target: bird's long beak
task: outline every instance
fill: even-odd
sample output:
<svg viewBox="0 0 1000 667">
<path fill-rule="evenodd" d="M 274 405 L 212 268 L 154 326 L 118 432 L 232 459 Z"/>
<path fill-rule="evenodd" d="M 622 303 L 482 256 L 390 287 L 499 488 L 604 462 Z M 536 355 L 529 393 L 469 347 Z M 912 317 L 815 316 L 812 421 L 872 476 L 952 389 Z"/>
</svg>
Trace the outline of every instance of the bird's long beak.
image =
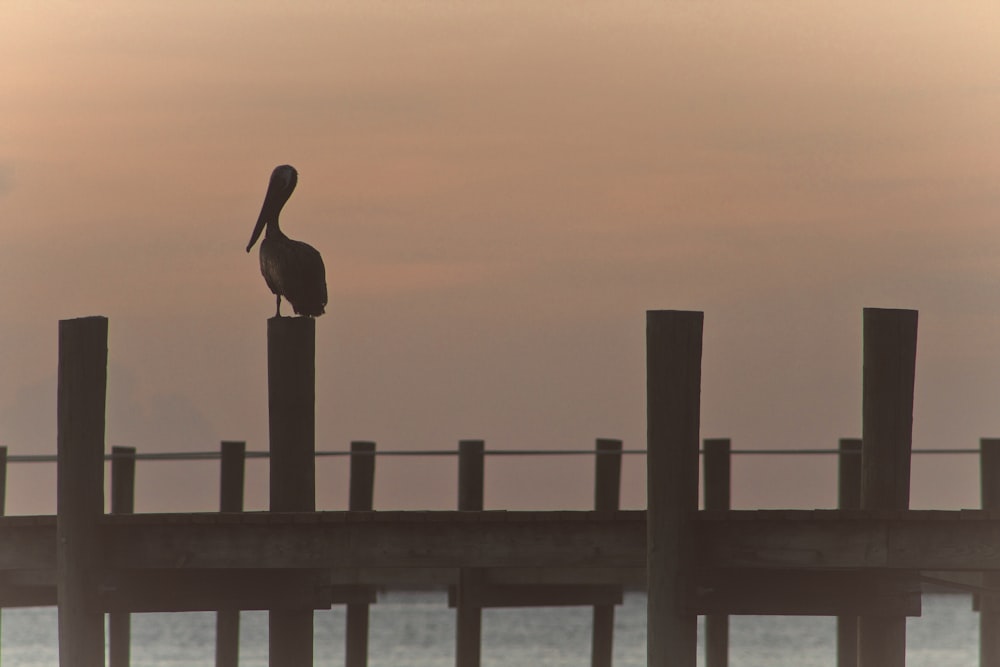
<svg viewBox="0 0 1000 667">
<path fill-rule="evenodd" d="M 249 253 L 266 226 L 268 219 L 266 202 L 265 205 L 261 212 L 249 242 L 245 250 Z"/>
</svg>

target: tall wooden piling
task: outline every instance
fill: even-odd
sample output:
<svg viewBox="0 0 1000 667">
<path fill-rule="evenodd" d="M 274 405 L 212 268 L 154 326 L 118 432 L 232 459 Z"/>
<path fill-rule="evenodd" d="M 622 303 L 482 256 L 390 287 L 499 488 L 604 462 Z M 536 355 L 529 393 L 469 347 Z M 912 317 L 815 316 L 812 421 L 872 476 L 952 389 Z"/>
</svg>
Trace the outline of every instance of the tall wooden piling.
<svg viewBox="0 0 1000 667">
<path fill-rule="evenodd" d="M 273 317 L 268 320 L 268 389 L 270 452 L 270 510 L 280 512 L 315 511 L 315 320 L 307 317 Z M 313 667 L 313 609 L 273 610 L 269 611 L 269 664 L 273 667 Z"/>
<path fill-rule="evenodd" d="M 1000 593 L 984 592 L 979 597 L 980 645 L 980 667 L 1000 667 Z M 994 512 L 1000 511 L 1000 439 L 984 438 L 980 443 L 981 501 L 983 510 Z M 1000 591 L 1000 571 L 985 571 L 982 575 L 982 586 L 987 591 Z"/>
<path fill-rule="evenodd" d="M 349 511 L 371 511 L 373 507 L 374 475 L 375 469 L 375 452 L 376 446 L 374 442 L 356 441 L 351 443 L 349 499 Z M 345 667 L 366 667 L 368 659 L 369 617 L 369 605 L 365 603 L 347 603 L 345 650 L 346 654 Z"/>
<path fill-rule="evenodd" d="M 244 504 L 246 443 L 241 441 L 222 441 L 221 446 L 220 485 L 220 500 L 219 507 L 221 512 L 242 512 Z M 216 667 L 237 667 L 239 654 L 240 613 L 239 609 L 226 609 L 216 612 Z"/>
<path fill-rule="evenodd" d="M 844 510 L 860 510 L 861 500 L 861 492 L 862 440 L 855 438 L 839 440 L 838 473 L 838 508 Z M 858 659 L 858 616 L 837 616 L 837 667 L 857 667 Z"/>
<path fill-rule="evenodd" d="M 471 568 L 462 568 L 459 573 L 459 581 L 456 599 L 456 667 L 479 667 L 481 659 L 481 608 L 475 592 L 482 580 L 482 571 Z M 459 444 L 458 471 L 458 510 L 463 511 L 482 511 L 484 494 L 484 442 L 480 440 L 462 440 Z"/>
<path fill-rule="evenodd" d="M 729 439 L 705 439 L 704 444 L 703 472 L 704 486 L 704 510 L 729 510 L 731 506 L 731 443 Z M 710 614 L 705 617 L 705 645 L 706 667 L 728 667 L 729 643 L 729 617 L 724 614 Z"/>
<path fill-rule="evenodd" d="M 617 511 L 620 507 L 621 466 L 622 460 L 622 441 L 602 438 L 596 441 L 595 471 L 595 511 Z M 613 604 L 603 604 L 593 606 L 592 641 L 592 667 L 612 667 L 615 608 Z"/>
<path fill-rule="evenodd" d="M 60 667 L 103 667 L 105 658 L 104 635 L 104 617 L 97 599 L 100 562 L 99 525 L 104 509 L 104 451 L 108 342 L 108 320 L 102 316 L 60 321 L 57 402 L 57 585 Z"/>
<path fill-rule="evenodd" d="M 136 451 L 134 447 L 113 446 L 112 450 L 111 469 L 111 514 L 132 514 L 134 510 Z M 108 649 L 109 667 L 128 667 L 130 663 L 130 642 L 131 626 L 129 613 L 117 611 L 108 614 L 108 634 L 109 644 Z"/>
<path fill-rule="evenodd" d="M 679 311 L 646 311 L 647 361 L 647 583 L 648 591 L 647 628 L 647 664 L 651 667 L 696 667 L 697 616 L 687 609 L 686 600 L 693 562 L 693 538 L 691 528 L 698 506 L 699 431 L 703 313 Z"/>
<path fill-rule="evenodd" d="M 917 311 L 907 310 L 865 308 L 863 322 L 863 435 L 861 506 L 866 510 L 906 510 L 909 503 L 910 467 L 917 330 Z M 861 615 L 858 626 L 858 663 L 860 667 L 901 667 L 905 666 L 906 619 L 902 616 L 869 616 Z"/>
</svg>

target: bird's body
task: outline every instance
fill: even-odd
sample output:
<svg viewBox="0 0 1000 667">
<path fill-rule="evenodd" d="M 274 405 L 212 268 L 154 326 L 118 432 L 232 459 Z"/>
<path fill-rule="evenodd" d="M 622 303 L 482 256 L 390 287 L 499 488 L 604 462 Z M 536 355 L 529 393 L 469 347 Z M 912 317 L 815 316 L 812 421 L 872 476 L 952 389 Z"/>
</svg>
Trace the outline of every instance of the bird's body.
<svg viewBox="0 0 1000 667">
<path fill-rule="evenodd" d="M 316 249 L 306 243 L 288 238 L 280 229 L 278 219 L 281 210 L 297 184 L 297 171 L 289 165 L 281 165 L 273 171 L 263 206 L 247 249 L 249 251 L 266 227 L 266 232 L 260 246 L 260 269 L 267 285 L 276 296 L 276 316 L 280 316 L 280 304 L 282 296 L 291 304 L 295 313 L 308 316 L 318 316 L 324 314 L 327 301 L 325 269 L 321 255 Z"/>
</svg>

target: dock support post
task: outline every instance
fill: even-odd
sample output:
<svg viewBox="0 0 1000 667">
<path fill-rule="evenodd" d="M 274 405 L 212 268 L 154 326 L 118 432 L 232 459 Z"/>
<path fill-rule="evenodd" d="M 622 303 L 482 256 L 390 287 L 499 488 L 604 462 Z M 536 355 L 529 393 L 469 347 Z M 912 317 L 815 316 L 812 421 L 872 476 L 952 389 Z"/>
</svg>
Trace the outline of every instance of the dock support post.
<svg viewBox="0 0 1000 667">
<path fill-rule="evenodd" d="M 686 311 L 646 311 L 647 362 L 647 575 L 648 597 L 647 620 L 647 664 L 651 667 L 696 667 L 697 617 L 687 609 L 688 586 L 693 563 L 693 539 L 691 527 L 698 505 L 699 430 L 703 313 Z"/>
<path fill-rule="evenodd" d="M 373 499 L 376 446 L 374 442 L 356 441 L 351 443 L 349 501 L 349 511 L 371 511 L 373 507 Z M 346 612 L 345 667 L 366 667 L 368 662 L 369 612 L 369 605 L 362 603 L 348 603 Z"/>
<path fill-rule="evenodd" d="M 859 510 L 861 501 L 861 491 L 862 439 L 846 438 L 839 441 L 838 473 L 838 508 L 842 510 Z M 837 616 L 837 667 L 858 667 L 858 616 Z"/>
<path fill-rule="evenodd" d="M 8 450 L 7 446 L 0 446 L 0 516 L 5 516 L 6 496 L 7 467 L 8 461 Z M 0 610 L 0 628 L 2 628 L 2 610 Z M 0 663 L 2 663 L 2 649 L 0 649 Z"/>
<path fill-rule="evenodd" d="M 471 568 L 460 568 L 456 600 L 456 667 L 479 667 L 481 659 L 481 609 L 478 605 L 478 596 L 471 594 L 477 589 L 482 577 L 481 571 Z M 459 472 L 458 487 L 458 510 L 463 511 L 482 511 L 484 506 L 484 442 L 480 440 L 462 440 L 459 444 L 458 468 Z"/>
<path fill-rule="evenodd" d="M 1000 597 L 995 593 L 980 593 L 979 603 L 980 639 L 980 667 L 1000 667 Z M 993 512 L 1000 511 L 1000 439 L 986 438 L 980 440 L 981 496 L 982 509 Z M 982 587 L 987 590 L 1000 590 L 1000 572 L 988 571 L 982 574 Z"/>
<path fill-rule="evenodd" d="M 910 466 L 918 312 L 911 310 L 865 308 L 863 320 L 863 440 L 861 506 L 866 510 L 906 510 L 909 502 Z M 904 616 L 869 616 L 861 615 L 858 626 L 858 663 L 860 667 L 905 667 L 906 621 Z"/>
<path fill-rule="evenodd" d="M 729 439 L 705 439 L 704 444 L 704 468 L 703 472 L 704 486 L 704 510 L 731 510 L 731 443 Z M 712 614 L 705 617 L 705 647 L 706 667 L 728 667 L 729 645 L 729 616 L 724 614 Z"/>
<path fill-rule="evenodd" d="M 622 444 L 620 440 L 602 438 L 596 440 L 595 473 L 595 510 L 611 512 L 619 510 L 620 504 L 621 471 L 622 455 Z M 592 667 L 612 667 L 615 609 L 614 605 L 594 605 L 593 610 L 592 637 Z"/>
<path fill-rule="evenodd" d="M 98 526 L 104 511 L 104 452 L 108 341 L 108 320 L 102 316 L 59 321 L 59 349 L 57 403 L 57 584 L 60 667 L 103 667 L 105 658 L 104 635 L 104 616 L 97 600 L 101 549 Z"/>
<path fill-rule="evenodd" d="M 136 449 L 132 447 L 113 446 L 112 450 L 111 469 L 111 514 L 130 514 L 134 512 L 134 501 Z M 110 612 L 108 618 L 108 626 L 109 644 L 108 649 L 109 667 L 128 667 L 130 663 L 130 635 L 131 631 L 130 616 L 129 612 Z"/>
<path fill-rule="evenodd" d="M 310 512 L 315 510 L 315 319 L 307 317 L 276 317 L 268 319 L 268 367 L 270 462 L 270 510 L 280 512 Z M 313 609 L 273 610 L 269 611 L 269 664 L 273 667 L 313 667 Z"/>
<path fill-rule="evenodd" d="M 220 485 L 220 512 L 242 512 L 244 504 L 246 444 L 242 441 L 222 441 L 221 446 Z M 239 609 L 225 609 L 216 612 L 216 667 L 237 667 L 239 652 L 240 614 Z"/>
</svg>

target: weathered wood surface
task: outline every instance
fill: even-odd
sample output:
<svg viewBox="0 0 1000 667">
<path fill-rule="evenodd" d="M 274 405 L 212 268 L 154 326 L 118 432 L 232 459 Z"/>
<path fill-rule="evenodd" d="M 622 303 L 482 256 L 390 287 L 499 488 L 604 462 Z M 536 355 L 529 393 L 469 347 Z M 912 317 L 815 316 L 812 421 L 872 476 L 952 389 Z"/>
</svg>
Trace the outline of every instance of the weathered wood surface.
<svg viewBox="0 0 1000 667">
<path fill-rule="evenodd" d="M 127 517 L 107 517 L 104 526 L 107 566 L 126 568 L 244 568 L 461 567 L 589 567 L 641 567 L 644 562 L 643 512 L 441 512 L 347 512 L 174 515 L 145 515 L 141 521 Z"/>
<path fill-rule="evenodd" d="M 139 569 L 200 568 L 342 568 L 372 571 L 381 568 L 456 568 L 464 565 L 491 568 L 547 568 L 572 573 L 574 568 L 645 568 L 645 511 L 628 510 L 617 512 L 574 511 L 504 512 L 411 511 L 287 513 L 224 513 L 105 515 L 100 523 L 106 537 L 105 566 Z M 974 510 L 944 511 L 929 510 L 840 512 L 836 510 L 739 510 L 724 512 L 699 512 L 693 527 L 701 566 L 765 569 L 808 569 L 881 568 L 927 570 L 1000 570 L 1000 511 Z M 49 570 L 55 567 L 55 516 L 15 516 L 0 518 L 0 570 Z M 634 571 L 622 581 L 635 580 Z"/>
<path fill-rule="evenodd" d="M 863 350 L 862 467 L 861 508 L 868 510 L 903 510 L 909 507 L 910 474 L 915 368 L 918 312 L 910 310 L 865 308 L 863 312 Z M 904 667 L 906 648 L 906 619 L 902 616 L 872 616 L 865 612 L 858 620 L 858 667 Z"/>
<path fill-rule="evenodd" d="M 97 590 L 96 574 L 101 570 L 101 546 L 96 528 L 104 510 L 104 451 L 108 345 L 108 320 L 102 316 L 59 321 L 59 351 L 57 393 L 57 467 L 58 591 L 59 663 L 61 667 L 105 667 L 104 618 L 96 604 Z"/>
<path fill-rule="evenodd" d="M 569 579 L 578 568 L 596 568 L 604 582 L 613 568 L 633 569 L 621 577 L 623 583 L 634 581 L 645 564 L 645 511 L 628 510 L 619 512 L 563 511 L 518 512 L 388 511 L 375 512 L 148 514 L 103 516 L 100 529 L 106 538 L 105 565 L 129 569 L 298 568 L 335 568 L 371 572 L 381 569 L 446 568 L 462 567 L 550 569 L 546 581 L 554 582 L 561 572 Z M 946 511 L 927 510 L 852 512 L 832 510 L 740 510 L 725 512 L 700 512 L 693 524 L 699 565 L 729 568 L 774 569 L 829 569 L 1000 570 L 1000 511 L 972 510 Z M 55 568 L 55 518 L 51 516 L 0 517 L 0 570 L 50 570 Z"/>
<path fill-rule="evenodd" d="M 162 570 L 193 573 L 207 569 L 236 578 L 241 575 L 220 573 L 217 568 L 282 568 L 323 569 L 317 587 L 361 585 L 446 585 L 456 583 L 459 565 L 482 567 L 486 585 L 556 585 L 643 584 L 645 568 L 645 513 L 641 511 L 601 512 L 444 512 L 372 512 L 104 515 L 100 525 L 106 541 L 108 578 L 149 574 L 162 580 Z M 779 572 L 785 570 L 818 572 L 856 568 L 863 570 L 1000 570 L 1000 512 L 980 510 L 948 511 L 863 512 L 765 510 L 759 511 L 700 512 L 693 525 L 700 567 Z M 55 603 L 55 517 L 0 517 L 0 606 L 44 605 Z M 207 608 L 204 592 L 193 584 L 185 590 L 174 585 L 173 609 Z M 100 604 L 107 610 L 114 595 L 104 594 Z M 743 601 L 731 613 L 746 612 L 749 602 Z M 116 601 L 115 609 L 141 610 Z M 262 601 L 250 601 L 247 608 L 258 608 Z M 302 599 L 314 600 L 311 588 Z M 275 593 L 278 602 L 291 596 Z"/>
<path fill-rule="evenodd" d="M 856 614 L 859 608 L 864 608 L 869 615 L 919 616 L 921 612 L 921 584 L 919 578 L 895 571 L 866 570 L 862 571 L 774 571 L 726 569 L 700 573 L 689 601 L 690 609 L 697 614 L 762 615 L 807 615 L 836 616 L 844 614 Z"/>
<path fill-rule="evenodd" d="M 685 594 L 695 562 L 695 550 L 690 535 L 698 506 L 699 434 L 703 313 L 679 311 L 647 311 L 646 322 L 647 482 L 647 566 L 648 570 L 647 625 L 656 631 L 647 633 L 647 664 L 652 667 L 696 667 L 697 619 L 685 609 Z"/>
<path fill-rule="evenodd" d="M 515 608 L 545 606 L 587 606 L 591 605 L 610 606 L 621 604 L 623 597 L 621 587 L 614 585 L 586 585 L 516 584 L 496 585 L 485 582 L 485 574 L 489 570 L 482 570 L 484 577 L 470 590 L 466 590 L 463 594 L 469 598 L 473 605 L 482 608 Z M 457 606 L 457 591 L 449 590 L 449 606 L 453 607 Z"/>
<path fill-rule="evenodd" d="M 315 321 L 311 318 L 293 318 L 271 317 L 267 326 L 268 354 L 269 467 L 270 510 L 275 511 L 307 512 L 315 509 Z M 313 663 L 313 605 L 304 605 L 300 608 L 276 607 L 269 612 L 269 666 L 274 667 L 310 667 Z"/>
<path fill-rule="evenodd" d="M 111 471 L 111 513 L 116 514 L 129 514 L 134 513 L 136 453 L 136 447 L 113 446 L 112 450 Z M 107 620 L 108 641 L 107 646 L 109 667 L 128 667 L 131 663 L 131 619 L 127 609 L 123 610 L 106 610 L 111 612 Z M 101 605 L 99 592 L 99 605 Z"/>
<path fill-rule="evenodd" d="M 110 573 L 105 580 L 101 597 L 102 608 L 107 611 L 152 612 L 174 612 L 222 610 L 309 609 L 328 609 L 334 604 L 369 603 L 374 602 L 374 592 L 367 586 L 327 586 L 322 574 L 307 570 L 271 570 L 164 570 L 152 572 L 122 571 Z"/>
</svg>

